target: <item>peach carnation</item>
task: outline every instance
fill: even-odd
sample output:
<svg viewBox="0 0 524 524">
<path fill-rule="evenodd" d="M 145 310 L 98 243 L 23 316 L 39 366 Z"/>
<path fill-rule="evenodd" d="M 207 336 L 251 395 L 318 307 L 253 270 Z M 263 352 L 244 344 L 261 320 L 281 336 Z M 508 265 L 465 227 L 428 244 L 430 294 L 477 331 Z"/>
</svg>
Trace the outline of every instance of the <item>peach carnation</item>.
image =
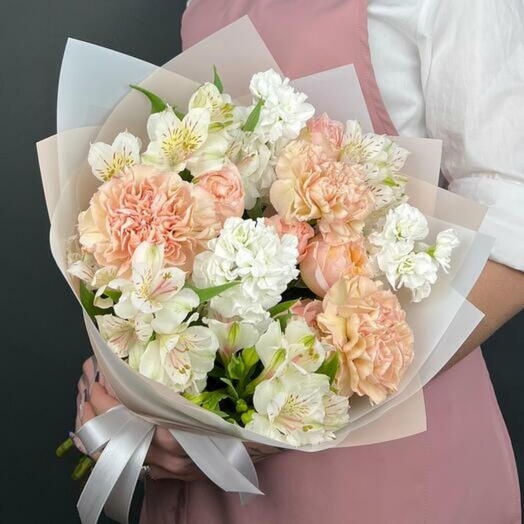
<svg viewBox="0 0 524 524">
<path fill-rule="evenodd" d="M 339 367 L 335 381 L 335 387 L 340 394 L 350 396 L 354 393 L 369 396 L 372 403 L 380 403 L 391 393 L 397 390 L 400 380 L 413 358 L 413 335 L 397 298 L 391 291 L 382 289 L 382 283 L 370 279 L 364 276 L 346 277 L 340 279 L 330 288 L 323 301 L 323 312 L 317 316 L 318 326 L 326 341 L 333 345 L 339 353 Z"/>
<path fill-rule="evenodd" d="M 300 138 L 305 141 L 315 145 L 330 159 L 334 160 L 338 159 L 343 139 L 344 131 L 344 125 L 340 122 L 335 120 L 331 120 L 325 112 L 321 116 L 311 118 L 307 123 L 305 127 L 300 134 Z"/>
<path fill-rule="evenodd" d="M 244 210 L 244 190 L 241 177 L 236 166 L 230 163 L 219 170 L 206 173 L 199 176 L 195 181 L 198 186 L 203 188 L 214 198 L 217 213 L 223 223 L 226 219 L 233 216 L 242 217 Z"/>
<path fill-rule="evenodd" d="M 287 145 L 277 161 L 276 169 L 277 179 L 272 185 L 270 191 L 270 200 L 277 212 L 287 220 L 296 219 L 300 221 L 319 220 L 319 228 L 330 243 L 351 241 L 361 231 L 364 219 L 373 211 L 373 194 L 359 171 L 344 163 L 330 160 L 312 145 L 300 140 L 296 140 Z"/>
<path fill-rule="evenodd" d="M 322 312 L 322 302 L 319 300 L 303 299 L 297 301 L 290 309 L 290 311 L 293 315 L 301 317 L 305 320 L 308 325 L 315 333 L 315 334 L 319 334 L 319 332 L 316 318 L 318 314 Z"/>
<path fill-rule="evenodd" d="M 309 243 L 300 265 L 301 277 L 305 284 L 318 296 L 323 297 L 331 286 L 343 275 L 353 276 L 358 275 L 364 275 L 369 276 L 371 272 L 363 237 L 358 237 L 355 241 L 333 245 L 328 243 L 321 234 L 317 234 Z"/>
<path fill-rule="evenodd" d="M 273 227 L 280 238 L 285 234 L 291 234 L 296 236 L 298 240 L 298 255 L 297 262 L 301 261 L 305 254 L 308 241 L 315 235 L 313 227 L 306 222 L 301 222 L 295 219 L 287 220 L 283 219 L 280 215 L 275 215 L 264 219 L 265 223 Z"/>
<path fill-rule="evenodd" d="M 208 192 L 194 184 L 183 181 L 178 174 L 160 171 L 153 167 L 140 165 L 126 169 L 122 175 L 102 184 L 92 198 L 88 209 L 79 215 L 78 226 L 81 244 L 85 250 L 93 254 L 97 262 L 103 266 L 113 265 L 119 268 L 119 275 L 128 276 L 131 263 L 131 258 L 137 246 L 144 241 L 164 245 L 165 263 L 187 271 L 191 270 L 195 255 L 206 248 L 207 241 L 217 235 L 220 225 L 215 210 L 213 199 Z"/>
</svg>

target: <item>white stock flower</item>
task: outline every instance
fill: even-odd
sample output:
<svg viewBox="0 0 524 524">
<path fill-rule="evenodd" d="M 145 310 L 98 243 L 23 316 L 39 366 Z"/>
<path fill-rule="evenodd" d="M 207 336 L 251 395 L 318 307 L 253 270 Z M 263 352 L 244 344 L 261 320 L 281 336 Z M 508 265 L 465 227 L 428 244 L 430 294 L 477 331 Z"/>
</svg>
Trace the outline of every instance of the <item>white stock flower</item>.
<svg viewBox="0 0 524 524">
<path fill-rule="evenodd" d="M 110 283 L 111 287 L 122 290 L 122 295 L 114 308 L 115 314 L 124 319 L 130 319 L 135 318 L 137 314 L 153 314 L 152 327 L 156 332 L 164 334 L 172 333 L 185 318 L 189 312 L 199 305 L 199 299 L 195 292 L 183 287 L 185 282 L 185 272 L 175 267 L 163 268 L 163 246 L 143 242 L 136 249 L 132 258 L 132 280 L 116 279 Z"/>
<path fill-rule="evenodd" d="M 303 93 L 295 91 L 293 87 L 289 85 L 289 78 L 283 78 L 271 69 L 264 72 L 255 73 L 250 82 L 250 90 L 255 99 L 255 103 L 259 100 L 263 101 L 260 117 L 254 132 L 263 142 L 274 142 L 281 138 L 293 139 L 297 137 L 307 120 L 314 115 L 314 107 L 306 102 L 307 96 Z M 255 104 L 248 109 L 253 110 Z"/>
<path fill-rule="evenodd" d="M 437 234 L 435 245 L 428 249 L 428 253 L 433 257 L 444 270 L 445 272 L 449 272 L 451 254 L 452 250 L 460 244 L 460 242 L 456 234 L 453 229 L 447 229 Z"/>
<path fill-rule="evenodd" d="M 245 208 L 249 210 L 254 207 L 258 198 L 268 196 L 270 187 L 276 177 L 275 172 L 270 163 L 272 155 L 270 148 L 256 136 L 251 133 L 246 133 L 239 129 L 233 131 L 233 137 L 231 142 L 228 147 L 227 156 L 237 167 L 242 179 L 245 195 Z"/>
<path fill-rule="evenodd" d="M 309 444 L 315 444 L 335 438 L 333 432 L 348 422 L 348 399 L 334 394 L 330 389 L 329 379 L 326 375 L 311 373 L 301 373 L 289 367 L 285 374 L 262 382 L 256 387 L 253 399 L 255 410 L 252 420 L 247 424 L 246 428 L 262 435 L 297 446 Z"/>
<path fill-rule="evenodd" d="M 169 106 L 163 111 L 150 115 L 147 124 L 147 130 L 150 141 L 146 151 L 142 156 L 142 161 L 146 164 L 150 164 L 169 171 L 179 172 L 184 169 L 189 158 L 197 152 L 207 139 L 211 115 L 209 109 L 203 108 L 196 108 L 189 110 L 186 116 L 181 120 L 177 117 L 172 108 Z"/>
<path fill-rule="evenodd" d="M 218 346 L 218 340 L 212 331 L 207 327 L 197 325 L 189 326 L 190 322 L 196 319 L 196 314 L 186 322 L 179 325 L 174 332 L 168 335 L 157 335 L 155 339 L 150 342 L 141 357 L 138 370 L 142 374 L 151 379 L 164 384 L 178 392 L 188 391 L 195 395 L 205 389 L 208 374 L 213 367 Z"/>
<path fill-rule="evenodd" d="M 208 242 L 208 250 L 198 254 L 195 258 L 192 276 L 195 285 L 201 289 L 239 280 L 239 284 L 212 298 L 209 307 L 225 319 L 238 317 L 254 324 L 265 321 L 269 316 L 267 310 L 278 303 L 289 282 L 299 275 L 296 266 L 298 253 L 296 235 L 284 235 L 280 238 L 271 227 L 265 225 L 263 220 L 246 220 L 236 217 L 226 219 L 219 237 Z"/>
<path fill-rule="evenodd" d="M 141 314 L 137 315 L 132 319 L 126 320 L 109 314 L 96 316 L 97 325 L 102 336 L 109 346 L 118 357 L 123 358 L 129 357 L 130 364 L 135 370 L 138 361 L 153 333 L 151 326 L 152 315 Z"/>
<path fill-rule="evenodd" d="M 370 242 L 376 246 L 384 248 L 393 243 L 403 243 L 406 247 L 406 252 L 412 251 L 415 241 L 425 239 L 429 232 L 428 223 L 424 215 L 416 208 L 406 203 L 404 203 L 392 209 L 387 213 L 382 231 L 373 233 L 369 237 Z"/>
<path fill-rule="evenodd" d="M 314 372 L 320 367 L 324 360 L 326 352 L 324 347 L 314 334 L 303 318 L 294 318 L 289 321 L 283 334 L 279 322 L 275 320 L 269 326 L 267 330 L 259 339 L 255 346 L 257 352 L 261 360 L 265 367 L 269 366 L 276 352 L 283 347 L 286 353 L 285 358 L 278 370 L 276 370 L 276 374 L 284 372 L 287 367 L 291 366 L 303 372 Z"/>
<path fill-rule="evenodd" d="M 141 144 L 140 139 L 126 131 L 118 134 L 111 145 L 102 142 L 98 142 L 91 144 L 88 156 L 88 161 L 93 173 L 96 177 L 104 182 L 123 171 L 125 167 L 132 166 L 140 163 L 140 152 Z"/>
<path fill-rule="evenodd" d="M 435 283 L 437 279 L 438 266 L 429 254 L 423 252 L 412 252 L 399 259 L 397 265 L 392 264 L 386 272 L 386 276 L 394 288 L 406 287 L 411 291 L 413 302 L 418 302 L 430 295 L 431 289 L 431 285 Z"/>
</svg>

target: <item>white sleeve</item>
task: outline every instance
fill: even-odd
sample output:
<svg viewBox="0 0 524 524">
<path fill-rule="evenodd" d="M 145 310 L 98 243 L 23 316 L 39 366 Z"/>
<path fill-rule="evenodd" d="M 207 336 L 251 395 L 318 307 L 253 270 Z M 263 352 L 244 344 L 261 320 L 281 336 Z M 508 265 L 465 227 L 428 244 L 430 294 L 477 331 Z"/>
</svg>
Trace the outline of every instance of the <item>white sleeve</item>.
<svg viewBox="0 0 524 524">
<path fill-rule="evenodd" d="M 488 206 L 488 212 L 481 230 L 496 239 L 492 257 L 496 261 L 520 270 L 524 270 L 524 3 L 520 0 L 430 0 L 419 21 L 422 79 L 426 110 L 426 125 L 429 136 L 442 139 L 444 143 L 442 168 L 451 190 Z"/>
</svg>

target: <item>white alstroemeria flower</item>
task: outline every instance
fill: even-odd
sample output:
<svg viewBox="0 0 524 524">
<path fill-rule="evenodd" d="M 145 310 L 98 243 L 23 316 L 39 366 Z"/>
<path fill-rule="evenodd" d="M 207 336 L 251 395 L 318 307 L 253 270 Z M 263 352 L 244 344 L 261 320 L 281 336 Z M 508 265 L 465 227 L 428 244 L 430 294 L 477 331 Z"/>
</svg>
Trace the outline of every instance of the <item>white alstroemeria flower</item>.
<svg viewBox="0 0 524 524">
<path fill-rule="evenodd" d="M 203 319 L 204 323 L 206 323 L 211 331 L 216 335 L 219 345 L 219 352 L 224 362 L 228 362 L 232 355 L 242 349 L 254 346 L 259 337 L 259 333 L 256 327 L 251 323 L 240 320 L 236 320 L 225 322 L 214 319 Z"/>
<path fill-rule="evenodd" d="M 126 167 L 135 165 L 140 163 L 140 152 L 141 144 L 140 139 L 126 131 L 118 134 L 111 145 L 102 142 L 98 142 L 91 144 L 88 156 L 88 162 L 94 175 L 103 182 L 107 181 L 124 170 Z"/>
<path fill-rule="evenodd" d="M 217 87 L 212 83 L 204 83 L 204 84 L 194 92 L 189 101 L 188 106 L 189 110 L 197 108 L 204 108 L 210 110 L 210 131 L 219 130 L 229 126 L 233 123 L 233 112 L 234 106 L 229 95 L 224 93 L 220 93 Z"/>
<path fill-rule="evenodd" d="M 153 314 L 152 327 L 159 333 L 170 333 L 182 322 L 189 312 L 199 304 L 199 299 L 195 292 L 187 288 L 183 289 L 185 281 L 185 272 L 175 267 L 163 268 L 163 246 L 143 242 L 136 249 L 132 258 L 132 280 L 116 279 L 110 282 L 110 286 L 121 290 L 122 294 L 118 302 L 114 307 L 115 314 L 124 319 L 133 319 L 138 313 Z"/>
<path fill-rule="evenodd" d="M 219 237 L 208 242 L 208 249 L 195 257 L 192 276 L 195 285 L 201 289 L 239 280 L 239 284 L 212 298 L 210 302 L 210 309 L 223 318 L 240 318 L 254 324 L 265 321 L 269 316 L 267 310 L 278 303 L 289 282 L 299 275 L 296 266 L 298 253 L 297 246 L 297 237 L 293 235 L 283 235 L 280 239 L 271 226 L 266 225 L 262 219 L 256 221 L 230 217 L 225 222 Z"/>
<path fill-rule="evenodd" d="M 256 73 L 250 81 L 250 90 L 255 99 L 253 106 L 249 108 L 248 113 L 254 108 L 257 101 L 262 99 L 263 103 L 258 123 L 253 133 L 259 137 L 262 142 L 275 142 L 282 137 L 292 140 L 296 138 L 305 124 L 314 115 L 314 107 L 306 101 L 308 96 L 303 93 L 295 91 L 293 87 L 289 85 L 289 78 L 283 78 L 273 69 L 264 72 Z"/>
<path fill-rule="evenodd" d="M 326 375 L 310 373 L 303 374 L 289 367 L 287 372 L 277 377 L 264 381 L 257 386 L 254 394 L 253 401 L 256 412 L 246 428 L 262 435 L 297 446 L 309 444 L 315 444 L 334 438 L 333 431 L 342 427 L 348 420 L 348 399 L 334 394 L 330 389 L 329 379 Z"/>
<path fill-rule="evenodd" d="M 178 326 L 171 335 L 159 335 L 152 341 L 148 345 L 140 360 L 139 372 L 149 378 L 162 383 L 179 392 L 189 391 L 194 394 L 199 393 L 205 389 L 208 374 L 213 367 L 218 346 L 218 340 L 212 331 L 204 326 L 188 326 L 198 315 L 194 315 L 188 321 Z"/>
<path fill-rule="evenodd" d="M 395 243 L 405 243 L 407 251 L 411 251 L 415 241 L 422 240 L 427 237 L 429 231 L 427 219 L 418 209 L 406 203 L 403 203 L 395 208 L 391 209 L 386 216 L 384 226 L 381 232 L 377 232 L 370 235 L 369 241 L 376 246 L 383 247 Z"/>
<path fill-rule="evenodd" d="M 245 133 L 239 129 L 233 133 L 232 140 L 228 146 L 227 155 L 230 160 L 237 166 L 242 179 L 245 195 L 245 208 L 248 210 L 254 207 L 258 198 L 263 198 L 268 196 L 271 185 L 276 178 L 275 171 L 270 162 L 272 156 L 271 149 L 256 136 L 251 133 Z"/>
<path fill-rule="evenodd" d="M 150 323 L 153 315 L 146 315 L 142 314 L 138 315 L 133 319 L 127 320 L 109 314 L 96 316 L 97 325 L 102 336 L 110 348 L 118 357 L 123 358 L 129 357 L 129 363 L 135 369 L 137 369 L 137 363 L 153 333 Z"/>
<path fill-rule="evenodd" d="M 303 318 L 294 318 L 289 321 L 283 334 L 278 321 L 273 321 L 270 325 L 265 333 L 261 335 L 255 346 L 256 350 L 262 361 L 265 367 L 270 365 L 275 354 L 281 348 L 285 349 L 286 353 L 286 358 L 280 367 L 275 373 L 277 375 L 285 371 L 288 366 L 292 366 L 302 372 L 314 372 L 320 367 L 324 360 L 326 352 L 324 347 L 307 324 Z"/>
<path fill-rule="evenodd" d="M 146 151 L 142 156 L 142 161 L 147 164 L 155 165 L 169 171 L 179 172 L 184 169 L 189 158 L 196 153 L 207 140 L 210 121 L 210 110 L 205 108 L 193 108 L 180 120 L 169 105 L 164 111 L 150 115 L 147 124 L 147 129 L 150 141 Z"/>
<path fill-rule="evenodd" d="M 449 271 L 451 254 L 452 250 L 460 244 L 460 242 L 456 234 L 453 229 L 447 229 L 437 234 L 435 245 L 429 248 L 427 252 L 433 257 L 444 270 L 446 273 Z"/>
<path fill-rule="evenodd" d="M 78 237 L 70 237 L 67 243 L 67 272 L 83 281 L 89 289 L 96 290 L 94 301 L 94 306 L 104 309 L 114 306 L 111 298 L 102 296 L 109 285 L 116 277 L 118 272 L 118 267 L 112 266 L 100 267 L 96 262 L 93 255 L 82 250 L 78 241 Z"/>
<path fill-rule="evenodd" d="M 356 120 L 347 121 L 341 148 L 340 160 L 353 165 L 357 165 L 362 167 L 368 181 L 372 182 L 400 183 L 406 179 L 398 174 L 404 165 L 409 152 L 397 145 L 386 136 L 372 133 L 363 134 L 360 124 Z"/>
<path fill-rule="evenodd" d="M 227 152 L 229 145 L 229 141 L 227 135 L 222 132 L 215 132 L 208 135 L 207 139 L 203 144 L 187 161 L 187 168 L 190 170 L 193 177 L 197 177 L 202 174 L 222 169 L 227 159 Z"/>
</svg>

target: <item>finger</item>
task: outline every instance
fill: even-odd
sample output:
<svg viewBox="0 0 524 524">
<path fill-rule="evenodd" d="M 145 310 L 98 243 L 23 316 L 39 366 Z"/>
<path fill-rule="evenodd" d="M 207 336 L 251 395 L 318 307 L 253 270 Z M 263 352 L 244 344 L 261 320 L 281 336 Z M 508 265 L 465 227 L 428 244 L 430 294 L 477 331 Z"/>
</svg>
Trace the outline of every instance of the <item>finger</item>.
<svg viewBox="0 0 524 524">
<path fill-rule="evenodd" d="M 92 357 L 90 357 L 83 363 L 82 368 L 83 375 L 86 379 L 89 384 L 93 382 L 94 381 L 95 371 L 95 365 L 94 361 Z"/>
<path fill-rule="evenodd" d="M 183 449 L 180 445 L 174 438 L 172 434 L 167 430 L 163 428 L 157 428 L 152 441 L 152 445 L 156 446 L 166 451 L 167 453 L 175 455 L 183 458 L 187 458 L 187 455 Z"/>
<path fill-rule="evenodd" d="M 96 415 L 99 415 L 107 411 L 111 408 L 115 406 L 120 404 L 120 402 L 108 394 L 105 388 L 100 384 L 100 383 L 96 382 L 92 384 L 89 394 L 89 401 L 92 406 L 93 410 Z"/>
<path fill-rule="evenodd" d="M 204 478 L 203 474 L 198 470 L 190 473 L 184 474 L 175 474 L 159 466 L 154 465 L 150 465 L 148 476 L 153 480 L 173 479 L 185 481 L 190 481 L 199 480 Z"/>
<path fill-rule="evenodd" d="M 146 463 L 152 466 L 156 466 L 170 473 L 172 477 L 182 480 L 188 480 L 202 477 L 202 474 L 190 459 L 176 456 L 168 453 L 164 450 L 155 446 L 151 446 L 146 457 Z"/>
</svg>

